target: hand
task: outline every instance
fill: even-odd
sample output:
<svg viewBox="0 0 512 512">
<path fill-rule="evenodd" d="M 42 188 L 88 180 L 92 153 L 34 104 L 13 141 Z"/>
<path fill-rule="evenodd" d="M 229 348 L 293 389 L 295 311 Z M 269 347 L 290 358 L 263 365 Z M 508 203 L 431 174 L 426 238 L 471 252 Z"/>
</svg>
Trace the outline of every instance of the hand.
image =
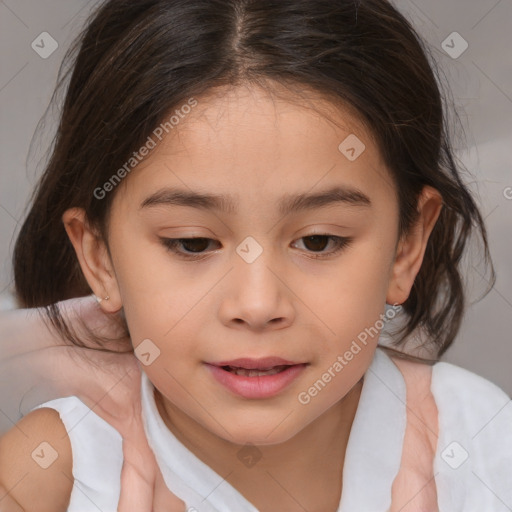
<svg viewBox="0 0 512 512">
<path fill-rule="evenodd" d="M 16 310 L 0 315 L 0 374 L 2 380 L 8 379 L 10 390 L 10 403 L 5 407 L 3 396 L 1 407 L 9 411 L 12 423 L 20 419 L 13 414 L 20 409 L 20 403 L 25 402 L 25 413 L 36 405 L 55 398 L 74 395 L 117 430 L 123 438 L 123 448 L 124 462 L 121 477 L 121 493 L 118 512 L 183 512 L 186 504 L 168 490 L 147 441 L 142 423 L 140 385 L 141 377 L 139 364 L 133 353 L 111 353 L 77 347 L 48 329 L 36 310 Z M 116 315 L 105 314 L 92 296 L 59 302 L 64 316 L 73 326 L 81 340 L 91 347 L 78 320 L 82 319 L 87 327 L 104 336 L 111 337 L 119 336 L 119 326 Z M 128 338 L 107 346 L 113 350 L 126 350 L 132 345 Z"/>
<path fill-rule="evenodd" d="M 135 357 L 123 355 L 126 360 L 119 369 L 127 372 L 111 387 L 112 381 L 105 379 L 109 387 L 104 396 L 96 404 L 88 403 L 89 407 L 93 408 L 94 412 L 110 423 L 123 436 L 123 452 L 124 460 L 121 477 L 121 494 L 118 508 L 118 512 L 146 511 L 151 512 L 183 512 L 186 508 L 185 503 L 170 492 L 165 484 L 153 453 L 148 444 L 142 421 L 140 387 L 140 369 Z M 84 402 L 89 402 L 92 397 L 87 393 L 81 397 Z M 116 373 L 109 373 L 109 378 L 113 377 Z"/>
<path fill-rule="evenodd" d="M 9 494 L 7 494 L 7 490 L 0 485 L 0 512 L 24 512 L 24 510 L 13 500 Z"/>
</svg>

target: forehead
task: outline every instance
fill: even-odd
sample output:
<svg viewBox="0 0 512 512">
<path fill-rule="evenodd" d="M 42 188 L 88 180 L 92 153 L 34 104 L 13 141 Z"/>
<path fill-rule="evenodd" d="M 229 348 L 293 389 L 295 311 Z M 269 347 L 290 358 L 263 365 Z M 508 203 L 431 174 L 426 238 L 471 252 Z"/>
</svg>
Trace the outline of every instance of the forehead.
<svg viewBox="0 0 512 512">
<path fill-rule="evenodd" d="M 197 106 L 189 113 L 181 118 L 176 126 L 169 130 L 154 153 L 156 157 L 192 150 L 197 153 L 204 150 L 226 158 L 237 158 L 239 151 L 257 153 L 261 158 L 269 152 L 286 154 L 286 158 L 292 158 L 294 153 L 298 158 L 302 157 L 305 138 L 308 142 L 308 150 L 315 148 L 319 150 L 331 149 L 334 140 L 336 150 L 338 138 L 357 133 L 360 138 L 371 144 L 370 137 L 352 108 L 340 104 L 336 105 L 310 90 L 293 91 L 274 84 L 270 90 L 245 84 L 237 87 L 224 87 L 215 89 L 197 100 Z"/>
<path fill-rule="evenodd" d="M 282 197 L 284 192 L 302 192 L 339 185 L 372 193 L 378 183 L 382 192 L 387 185 L 389 193 L 393 191 L 391 180 L 371 135 L 349 107 L 334 104 L 311 92 L 293 96 L 289 91 L 279 90 L 275 93 L 257 87 L 241 86 L 214 90 L 207 95 L 196 99 L 197 105 L 180 116 L 179 121 L 167 130 L 161 141 L 148 157 L 138 166 L 125 182 L 130 195 L 139 198 L 164 187 L 176 185 L 181 189 L 216 192 L 228 195 L 236 202 L 244 196 L 272 198 Z"/>
</svg>

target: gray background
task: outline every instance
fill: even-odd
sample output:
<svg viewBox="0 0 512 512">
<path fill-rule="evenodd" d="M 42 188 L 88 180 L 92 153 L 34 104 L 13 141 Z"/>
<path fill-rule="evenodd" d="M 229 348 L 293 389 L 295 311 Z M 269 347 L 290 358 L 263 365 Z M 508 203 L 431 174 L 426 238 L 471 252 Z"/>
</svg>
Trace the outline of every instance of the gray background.
<svg viewBox="0 0 512 512">
<path fill-rule="evenodd" d="M 456 140 L 457 155 L 471 173 L 467 179 L 478 198 L 489 230 L 491 248 L 497 273 L 496 287 L 486 297 L 469 308 L 463 327 L 454 345 L 443 359 L 469 369 L 491 380 L 512 395 L 512 346 L 510 332 L 512 325 L 512 112 L 512 0 L 441 0 L 418 2 L 401 0 L 395 3 L 412 21 L 422 36 L 426 38 L 453 91 L 454 98 L 466 132 L 466 140 Z M 11 256 L 14 241 L 31 191 L 42 168 L 44 155 L 56 127 L 50 123 L 36 141 L 29 156 L 29 145 L 36 126 L 47 106 L 55 84 L 58 67 L 68 46 L 83 24 L 89 11 L 98 2 L 82 0 L 0 0 L 0 105 L 2 113 L 0 131 L 0 309 L 14 307 L 9 293 L 12 281 Z M 43 60 L 30 45 L 43 32 L 47 32 L 59 43 L 56 51 Z M 478 265 L 468 265 L 468 278 L 472 285 L 472 301 L 478 299 L 485 287 L 485 277 Z M 462 42 L 449 36 L 454 32 L 459 33 L 470 46 L 460 57 L 453 58 L 443 50 L 443 41 L 458 51 Z"/>
</svg>

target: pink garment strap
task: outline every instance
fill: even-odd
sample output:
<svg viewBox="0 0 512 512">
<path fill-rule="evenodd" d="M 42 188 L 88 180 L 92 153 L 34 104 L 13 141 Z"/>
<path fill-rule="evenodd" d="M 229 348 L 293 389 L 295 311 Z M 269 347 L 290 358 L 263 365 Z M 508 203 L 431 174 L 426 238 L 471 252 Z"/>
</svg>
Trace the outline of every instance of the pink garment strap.
<svg viewBox="0 0 512 512">
<path fill-rule="evenodd" d="M 406 397 L 407 421 L 400 469 L 393 483 L 392 490 L 392 504 L 389 512 L 438 512 L 437 495 L 433 469 L 438 437 L 438 412 L 431 388 L 432 367 L 426 364 L 412 362 L 397 358 L 390 357 L 402 374 L 406 385 Z"/>
</svg>

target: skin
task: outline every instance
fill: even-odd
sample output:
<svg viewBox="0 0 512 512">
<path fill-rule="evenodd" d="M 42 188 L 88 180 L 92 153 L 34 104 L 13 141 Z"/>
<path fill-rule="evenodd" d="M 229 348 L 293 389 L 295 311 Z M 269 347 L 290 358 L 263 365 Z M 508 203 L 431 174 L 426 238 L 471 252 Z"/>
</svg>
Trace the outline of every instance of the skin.
<svg viewBox="0 0 512 512">
<path fill-rule="evenodd" d="M 184 512 L 184 503 L 167 490 L 145 435 L 140 410 L 140 365 L 132 353 L 114 354 L 72 346 L 48 329 L 36 309 L 19 309 L 3 313 L 0 317 L 0 336 L 2 347 L 2 371 L 14 378 L 19 373 L 18 381 L 14 381 L 13 400 L 18 405 L 34 388 L 43 393 L 40 402 L 66 396 L 76 396 L 99 416 L 112 425 L 123 436 L 123 464 L 121 476 L 121 493 L 118 512 Z M 73 483 L 71 445 L 60 417 L 54 409 L 42 408 L 28 413 L 0 438 L 0 512 L 53 512 L 66 511 Z M 109 337 L 118 337 L 121 333 L 116 321 L 117 315 L 106 314 L 91 295 L 59 302 L 59 307 L 67 321 L 75 328 L 79 337 L 87 344 L 88 339 L 78 320 L 84 321 L 88 328 L 99 334 Z M 31 454 L 43 441 L 47 442 L 58 452 L 58 457 L 48 469 L 42 469 L 35 464 Z M 112 344 L 108 348 L 112 350 L 126 350 L 127 338 L 120 342 L 123 347 Z M 7 418 L 15 416 L 15 411 L 7 409 Z"/>
<path fill-rule="evenodd" d="M 316 97 L 316 110 L 278 99 L 259 89 L 240 86 L 200 100 L 197 108 L 120 184 L 113 202 L 107 246 L 87 224 L 83 210 L 72 208 L 62 217 L 86 278 L 97 296 L 110 298 L 100 304 L 108 314 L 124 310 L 134 348 L 148 338 L 160 349 L 160 355 L 151 365 L 142 367 L 156 388 L 157 405 L 167 426 L 186 446 L 233 485 L 260 510 L 336 510 L 342 490 L 341 467 L 365 372 L 370 364 L 378 341 L 375 335 L 338 376 L 305 406 L 296 397 L 324 374 L 365 328 L 375 325 L 387 304 L 404 303 L 421 265 L 428 238 L 441 210 L 440 193 L 425 186 L 418 203 L 419 219 L 409 235 L 398 241 L 398 206 L 393 182 L 369 133 L 348 109 L 340 110 L 336 125 L 320 113 L 332 112 L 332 106 Z M 204 363 L 243 357 L 258 357 L 277 356 L 308 365 L 298 378 L 277 396 L 266 399 L 244 399 L 230 393 L 213 379 Z M 201 192 L 233 195 L 238 201 L 236 212 L 207 211 L 185 206 L 139 207 L 145 198 L 164 187 L 178 187 Z M 371 207 L 338 203 L 289 215 L 280 214 L 275 207 L 283 195 L 319 192 L 334 186 L 355 187 L 371 199 Z M 198 261 L 187 260 L 168 250 L 158 238 L 212 238 Z M 246 263 L 235 250 L 247 236 L 253 237 L 264 250 L 254 262 Z M 337 148 L 353 132 L 367 147 L 352 163 Z M 245 443 L 257 445 L 263 457 L 250 471 L 236 456 Z M 334 255 L 332 241 L 314 244 L 303 238 L 317 234 L 352 238 L 352 242 Z"/>
</svg>

